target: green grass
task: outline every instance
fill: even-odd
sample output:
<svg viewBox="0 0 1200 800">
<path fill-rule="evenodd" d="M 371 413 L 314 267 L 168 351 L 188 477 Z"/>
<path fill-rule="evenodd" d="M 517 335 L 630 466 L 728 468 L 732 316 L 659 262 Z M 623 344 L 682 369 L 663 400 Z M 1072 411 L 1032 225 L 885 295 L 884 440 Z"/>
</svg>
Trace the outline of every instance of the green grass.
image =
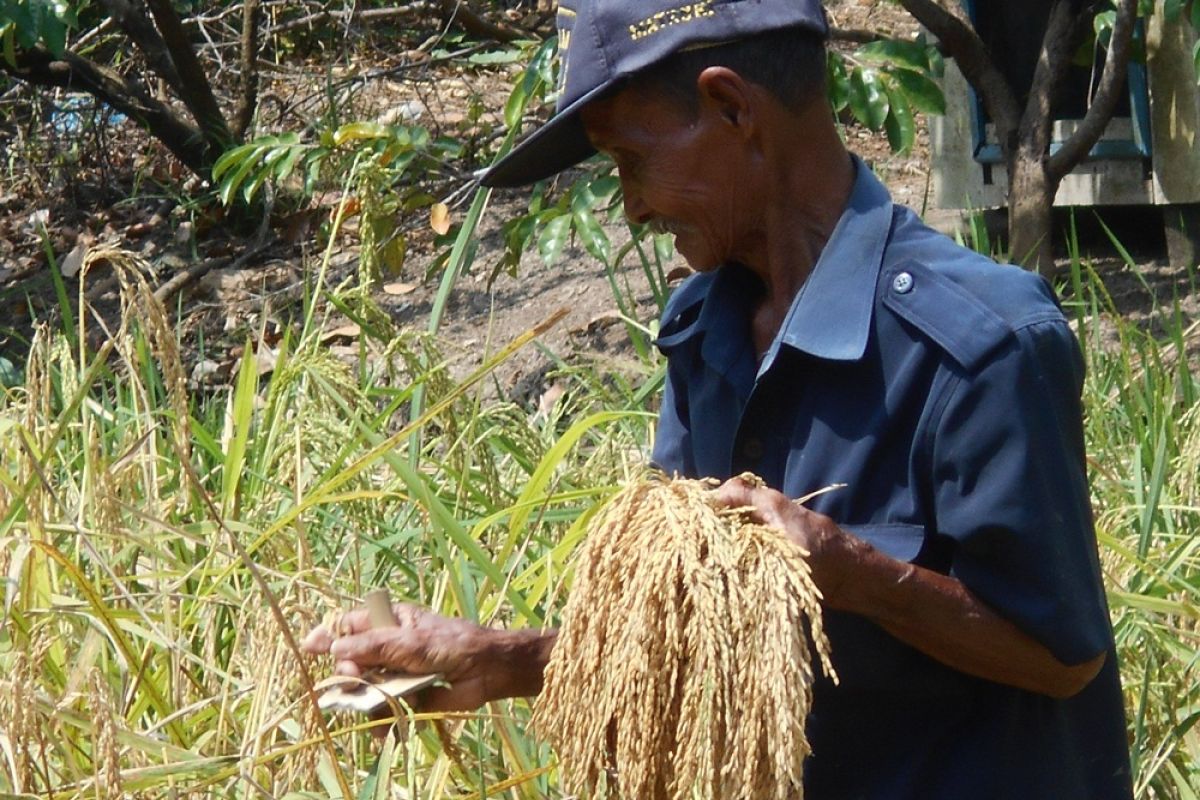
<svg viewBox="0 0 1200 800">
<path fill-rule="evenodd" d="M 414 726 L 407 740 L 381 752 L 355 720 L 316 716 L 305 686 L 326 667 L 294 652 L 294 636 L 377 585 L 450 614 L 506 626 L 552 625 L 563 596 L 569 557 L 595 505 L 641 466 L 654 423 L 644 400 L 662 380 L 661 363 L 648 351 L 638 374 L 599 379 L 587 369 L 563 370 L 569 391 L 550 414 L 534 414 L 489 394 L 488 372 L 513 352 L 505 342 L 466 380 L 452 380 L 434 337 L 380 328 L 366 331 L 383 354 L 349 367 L 330 357 L 318 343 L 319 319 L 312 316 L 299 338 L 283 342 L 273 371 L 260 377 L 253 341 L 230 389 L 207 396 L 189 395 L 165 319 L 131 280 L 124 297 L 139 318 L 98 353 L 81 350 L 88 315 L 76 314 L 74 330 L 39 331 L 22 384 L 0 399 L 0 575 L 4 576 L 0 645 L 0 794 L 46 797 L 559 797 L 551 751 L 527 732 L 527 702 L 509 700 L 449 721 L 457 746 L 448 753 L 429 725 Z M 1182 353 L 1198 344 L 1180 316 L 1157 339 L 1122 322 L 1086 261 L 1076 259 L 1072 310 L 1088 355 L 1087 433 L 1098 529 L 1126 689 L 1138 798 L 1193 798 L 1200 778 L 1200 675 L 1200 422 L 1196 378 Z"/>
</svg>

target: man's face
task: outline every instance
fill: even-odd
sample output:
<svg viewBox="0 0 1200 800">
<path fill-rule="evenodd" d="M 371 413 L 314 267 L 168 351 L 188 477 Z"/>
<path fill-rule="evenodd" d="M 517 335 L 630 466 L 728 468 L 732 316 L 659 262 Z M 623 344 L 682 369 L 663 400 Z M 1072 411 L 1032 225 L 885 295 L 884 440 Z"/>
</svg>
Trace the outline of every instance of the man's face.
<svg viewBox="0 0 1200 800">
<path fill-rule="evenodd" d="M 610 155 L 616 163 L 621 181 L 626 215 L 633 222 L 676 235 L 676 248 L 694 269 L 707 272 L 736 257 L 743 248 L 753 215 L 745 191 L 745 182 L 738 179 L 740 150 L 728 127 L 702 106 L 695 116 L 647 90 L 632 87 L 585 107 L 580 115 L 588 136 L 597 149 Z"/>
</svg>

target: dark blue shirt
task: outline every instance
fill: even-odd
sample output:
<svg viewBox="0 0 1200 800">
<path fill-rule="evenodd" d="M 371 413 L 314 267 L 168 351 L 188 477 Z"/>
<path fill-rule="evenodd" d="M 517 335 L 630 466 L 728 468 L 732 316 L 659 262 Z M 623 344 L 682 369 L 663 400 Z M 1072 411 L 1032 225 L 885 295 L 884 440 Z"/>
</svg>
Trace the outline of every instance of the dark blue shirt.
<svg viewBox="0 0 1200 800">
<path fill-rule="evenodd" d="M 1019 268 L 997 265 L 924 226 L 912 211 L 893 205 L 886 190 L 860 161 L 848 207 L 761 362 L 750 336 L 750 315 L 763 290 L 756 276 L 735 264 L 690 278 L 670 297 L 657 342 L 668 358 L 668 375 L 653 460 L 670 473 L 723 479 L 750 470 L 792 498 L 841 483 L 809 505 L 892 557 L 950 575 L 1069 665 L 1108 653 L 1102 672 L 1078 695 L 1061 701 L 966 675 L 929 658 L 856 614 L 826 612 L 826 622 L 840 685 L 819 684 L 808 729 L 813 752 L 805 768 L 808 800 L 858 798 L 1107 800 L 1132 797 L 1123 708 L 1109 618 L 1100 575 L 1085 472 L 1080 397 L 1084 368 L 1077 343 L 1045 281 Z"/>
</svg>

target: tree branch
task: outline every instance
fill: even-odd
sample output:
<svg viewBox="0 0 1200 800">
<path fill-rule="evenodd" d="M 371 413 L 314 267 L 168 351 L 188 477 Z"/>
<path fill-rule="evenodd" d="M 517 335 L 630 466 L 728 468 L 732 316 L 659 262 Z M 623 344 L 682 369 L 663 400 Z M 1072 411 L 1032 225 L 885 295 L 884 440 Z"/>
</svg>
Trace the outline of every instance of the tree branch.
<svg viewBox="0 0 1200 800">
<path fill-rule="evenodd" d="M 1019 136 L 1020 147 L 1031 158 L 1042 162 L 1047 157 L 1053 125 L 1053 106 L 1056 94 L 1070 65 L 1077 33 L 1080 29 L 1080 21 L 1087 17 L 1075 13 L 1072 0 L 1053 0 L 1027 101 L 1021 121 Z"/>
<path fill-rule="evenodd" d="M 486 20 L 471 9 L 466 0 L 441 0 L 441 6 L 443 14 L 448 20 L 452 20 L 471 35 L 507 43 L 528 36 L 528 34 L 506 25 L 499 25 Z"/>
<path fill-rule="evenodd" d="M 936 0 L 898 0 L 902 6 L 941 41 L 943 52 L 953 58 L 966 79 L 978 91 L 989 116 L 996 127 L 999 143 L 1005 156 L 1014 148 L 1021 114 L 1014 92 L 991 58 L 983 41 L 967 20 L 952 12 Z"/>
<path fill-rule="evenodd" d="M 245 0 L 243 7 L 243 24 L 241 42 L 241 79 L 239 103 L 234 116 L 234 136 L 239 141 L 243 140 L 252 122 L 257 107 L 258 79 L 258 63 L 257 56 L 261 11 L 260 0 Z"/>
<path fill-rule="evenodd" d="M 1137 0 L 1120 0 L 1115 18 L 1104 67 L 1096 93 L 1083 119 L 1073 133 L 1062 146 L 1047 162 L 1047 170 L 1052 180 L 1060 179 L 1069 173 L 1087 154 L 1099 139 L 1112 116 L 1120 98 L 1130 57 L 1133 30 L 1137 14 Z"/>
<path fill-rule="evenodd" d="M 182 81 L 170 57 L 165 43 L 149 19 L 141 10 L 128 0 L 99 0 L 110 16 L 142 52 L 152 70 L 162 78 L 174 92 L 179 92 Z"/>
<path fill-rule="evenodd" d="M 64 88 L 91 94 L 117 110 L 142 124 L 191 170 L 197 174 L 206 177 L 211 166 L 200 131 L 176 115 L 169 107 L 150 96 L 143 88 L 117 73 L 68 51 L 56 59 L 48 50 L 40 47 L 18 51 L 15 66 L 0 58 L 0 68 L 17 78 L 31 84 Z"/>
<path fill-rule="evenodd" d="M 315 26 L 330 20 L 354 19 L 361 22 L 366 21 L 376 22 L 389 19 L 416 16 L 432 9 L 432 5 L 427 7 L 422 2 L 400 7 L 339 10 L 324 10 L 306 15 L 302 17 L 282 22 L 269 28 L 268 34 L 276 35 L 298 29 Z"/>
<path fill-rule="evenodd" d="M 232 141 L 232 137 L 223 114 L 216 100 L 207 76 L 196 55 L 170 0 L 148 0 L 150 9 L 170 57 L 182 81 L 177 92 L 204 133 L 205 143 L 209 147 L 213 162 Z"/>
</svg>

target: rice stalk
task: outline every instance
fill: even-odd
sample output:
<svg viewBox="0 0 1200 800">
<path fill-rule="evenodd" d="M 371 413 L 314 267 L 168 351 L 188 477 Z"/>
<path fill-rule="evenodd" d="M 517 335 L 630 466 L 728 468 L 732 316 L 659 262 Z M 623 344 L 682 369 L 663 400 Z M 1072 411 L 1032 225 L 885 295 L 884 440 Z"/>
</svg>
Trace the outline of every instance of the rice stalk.
<svg viewBox="0 0 1200 800">
<path fill-rule="evenodd" d="M 117 726 L 111 693 L 101 670 L 93 669 L 90 673 L 88 697 L 95 729 L 92 759 L 97 798 L 101 800 L 117 800 L 123 796 L 121 777 L 121 758 L 117 743 Z"/>
<path fill-rule="evenodd" d="M 126 335 L 130 321 L 136 319 L 144 330 L 158 363 L 175 421 L 172 431 L 175 445 L 180 458 L 189 458 L 191 442 L 189 427 L 190 402 L 187 390 L 187 381 L 177 338 L 161 301 L 157 298 L 145 277 L 150 268 L 141 257 L 119 248 L 106 246 L 93 249 L 85 256 L 81 269 L 84 274 L 94 265 L 101 262 L 109 264 L 117 276 L 121 291 L 122 319 L 118 342 L 128 346 Z M 130 364 L 137 363 L 133 357 L 126 355 L 126 359 Z"/>
<path fill-rule="evenodd" d="M 815 677 L 809 660 L 814 649 L 826 674 L 833 676 L 819 602 L 803 552 L 780 531 L 748 521 L 745 510 L 717 508 L 708 482 L 652 478 L 636 481 L 617 494 L 591 526 L 578 557 L 574 582 L 534 716 L 534 727 L 552 743 L 560 758 L 566 789 L 604 797 L 614 775 L 622 796 L 634 798 L 802 798 L 802 764 L 810 749 L 803 733 Z"/>
<path fill-rule="evenodd" d="M 46 721 L 37 706 L 38 681 L 42 663 L 50 644 L 36 631 L 25 646 L 17 650 L 6 679 L 0 680 L 0 718 L 4 723 L 0 730 L 0 738 L 7 738 L 3 750 L 8 762 L 10 782 L 16 792 L 32 791 L 41 783 L 38 778 L 38 765 L 44 762 L 47 749 L 46 737 Z M 9 621 L 10 632 L 16 627 Z"/>
</svg>

